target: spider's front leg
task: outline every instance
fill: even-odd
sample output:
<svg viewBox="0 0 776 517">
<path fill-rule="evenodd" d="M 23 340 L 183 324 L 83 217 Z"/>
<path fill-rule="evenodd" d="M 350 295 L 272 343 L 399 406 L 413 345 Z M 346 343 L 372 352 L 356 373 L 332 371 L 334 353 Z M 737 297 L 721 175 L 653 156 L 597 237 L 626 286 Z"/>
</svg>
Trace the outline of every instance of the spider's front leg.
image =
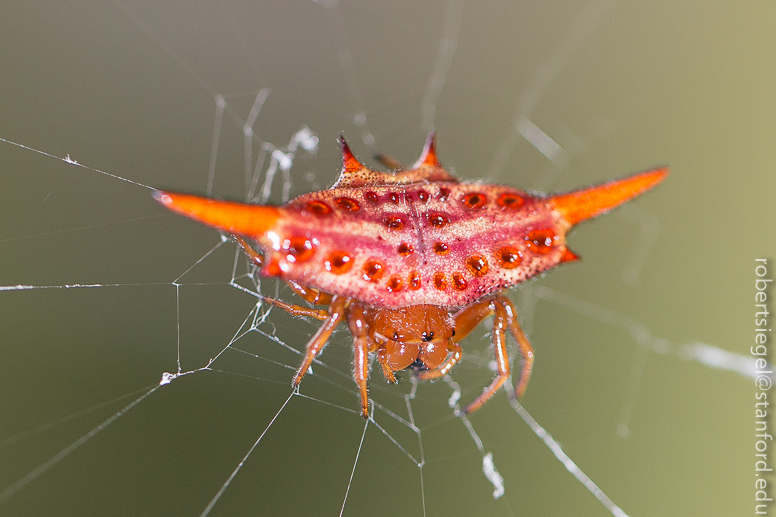
<svg viewBox="0 0 776 517">
<path fill-rule="evenodd" d="M 367 326 L 367 322 L 364 309 L 360 303 L 355 303 L 349 307 L 348 316 L 348 323 L 352 334 L 354 338 L 353 346 L 354 350 L 354 379 L 359 388 L 362 416 L 368 419 L 368 388 L 367 383 L 369 375 L 369 359 L 368 355 L 369 349 Z"/>
<path fill-rule="evenodd" d="M 320 354 L 335 328 L 343 319 L 348 306 L 350 303 L 350 299 L 342 297 L 334 296 L 328 311 L 328 315 L 323 324 L 311 339 L 306 346 L 306 350 L 303 361 L 296 373 L 293 380 L 293 386 L 298 387 L 302 379 L 307 372 L 315 358 Z"/>
<path fill-rule="evenodd" d="M 456 334 L 453 340 L 458 341 L 470 333 L 484 318 L 490 315 L 494 315 L 492 338 L 497 366 L 497 376 L 481 395 L 464 409 L 464 413 L 470 413 L 474 411 L 495 394 L 509 377 L 510 369 L 506 344 L 506 330 L 510 331 L 518 344 L 522 358 L 520 377 L 515 390 L 516 396 L 521 397 L 527 386 L 533 366 L 533 350 L 519 325 L 514 307 L 509 299 L 502 295 L 495 295 L 483 299 L 461 310 L 455 317 L 455 326 Z"/>
</svg>

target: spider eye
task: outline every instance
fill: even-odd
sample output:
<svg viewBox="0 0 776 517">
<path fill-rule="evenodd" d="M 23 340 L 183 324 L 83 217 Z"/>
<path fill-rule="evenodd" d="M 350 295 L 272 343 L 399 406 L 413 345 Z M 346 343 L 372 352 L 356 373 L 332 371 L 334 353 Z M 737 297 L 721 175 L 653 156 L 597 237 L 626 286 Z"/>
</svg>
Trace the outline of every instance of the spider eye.
<svg viewBox="0 0 776 517">
<path fill-rule="evenodd" d="M 424 331 L 421 336 L 422 341 L 427 342 L 433 341 L 434 333 L 433 331 L 429 332 Z"/>
<path fill-rule="evenodd" d="M 399 335 L 396 331 L 393 336 L 393 340 L 398 341 L 399 339 Z"/>
</svg>

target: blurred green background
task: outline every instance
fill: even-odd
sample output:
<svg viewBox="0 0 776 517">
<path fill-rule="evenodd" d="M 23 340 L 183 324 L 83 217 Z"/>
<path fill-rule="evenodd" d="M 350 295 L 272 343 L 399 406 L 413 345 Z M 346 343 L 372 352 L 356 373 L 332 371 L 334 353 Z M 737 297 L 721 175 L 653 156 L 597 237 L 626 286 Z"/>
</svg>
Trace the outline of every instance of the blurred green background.
<svg viewBox="0 0 776 517">
<path fill-rule="evenodd" d="M 141 185 L 203 193 L 207 186 L 217 93 L 227 99 L 212 192 L 239 200 L 245 193 L 242 125 L 260 88 L 271 90 L 254 126 L 254 160 L 265 141 L 281 148 L 305 124 L 321 139 L 317 154 L 298 153 L 291 172 L 291 195 L 330 185 L 340 168 L 335 139 L 342 131 L 365 162 L 374 149 L 414 162 L 429 126 L 437 128 L 440 160 L 461 177 L 547 191 L 567 190 L 667 164 L 674 172 L 665 184 L 627 207 L 574 231 L 570 247 L 584 258 L 518 290 L 514 294 L 538 358 L 524 405 L 611 499 L 630 515 L 745 515 L 754 508 L 754 384 L 749 378 L 682 359 L 680 346 L 700 342 L 745 355 L 754 337 L 754 259 L 775 260 L 776 185 L 775 6 L 773 2 L 370 2 L 293 0 L 280 2 L 67 2 L 5 3 L 0 9 L 0 137 L 108 172 L 127 182 L 0 142 L 0 285 L 58 286 L 0 293 L 0 488 L 2 515 L 200 515 L 287 399 L 296 356 L 275 340 L 300 350 L 316 326 L 273 313 L 259 330 L 241 338 L 207 370 L 184 376 L 150 394 L 92 437 L 92 430 L 144 394 L 166 373 L 177 369 L 179 325 L 182 370 L 197 370 L 229 344 L 256 301 L 229 285 L 236 249 L 227 243 L 172 285 L 220 240 L 215 232 L 164 212 Z M 404 452 L 372 423 L 366 430 L 344 515 L 609 515 L 532 434 L 501 394 L 470 419 L 505 481 L 506 496 L 494 501 L 475 443 L 447 406 L 447 385 L 421 385 L 411 407 L 421 437 L 380 410 L 375 419 Z M 354 409 L 347 340 L 344 331 L 321 358 L 327 365 L 303 383 L 302 393 L 318 400 L 292 397 L 210 515 L 338 515 L 365 428 L 362 418 L 322 401 Z M 487 338 L 480 333 L 463 344 L 470 357 L 453 373 L 467 402 L 489 381 Z M 407 377 L 397 388 L 374 378 L 371 393 L 384 407 L 406 418 Z M 521 135 L 533 124 L 558 145 L 550 160 Z M 93 288 L 63 288 L 72 284 L 102 284 Z M 274 294 L 274 283 L 264 282 L 262 292 Z M 280 175 L 272 196 L 283 195 Z M 424 455 L 423 474 L 412 462 Z"/>
</svg>

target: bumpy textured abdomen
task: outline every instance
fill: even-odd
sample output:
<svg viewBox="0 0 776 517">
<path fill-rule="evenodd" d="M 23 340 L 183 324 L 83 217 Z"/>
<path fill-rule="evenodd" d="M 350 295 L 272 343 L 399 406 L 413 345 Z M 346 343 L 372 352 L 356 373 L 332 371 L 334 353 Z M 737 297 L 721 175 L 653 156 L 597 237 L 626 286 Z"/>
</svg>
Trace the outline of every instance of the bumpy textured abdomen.
<svg viewBox="0 0 776 517">
<path fill-rule="evenodd" d="M 333 294 L 347 296 L 375 306 L 397 307 L 419 304 L 429 304 L 449 307 L 466 305 L 487 294 L 518 283 L 569 258 L 565 248 L 565 229 L 545 201 L 508 187 L 450 182 L 431 182 L 402 185 L 379 185 L 332 189 L 301 196 L 285 207 L 296 216 L 281 218 L 264 243 L 266 265 L 262 273 L 285 278 Z"/>
<path fill-rule="evenodd" d="M 657 169 L 581 190 L 539 199 L 509 187 L 459 183 L 437 161 L 434 134 L 430 134 L 418 161 L 411 168 L 390 173 L 371 170 L 357 161 L 342 137 L 339 141 L 342 153 L 342 169 L 333 189 L 300 196 L 283 208 L 216 200 L 191 195 L 154 191 L 154 197 L 167 208 L 230 233 L 256 241 L 264 254 L 263 275 L 279 277 L 332 294 L 346 296 L 375 306 L 393 308 L 421 304 L 449 307 L 464 306 L 490 293 L 518 283 L 560 263 L 579 258 L 565 246 L 565 234 L 573 225 L 604 213 L 664 181 L 669 169 Z"/>
</svg>

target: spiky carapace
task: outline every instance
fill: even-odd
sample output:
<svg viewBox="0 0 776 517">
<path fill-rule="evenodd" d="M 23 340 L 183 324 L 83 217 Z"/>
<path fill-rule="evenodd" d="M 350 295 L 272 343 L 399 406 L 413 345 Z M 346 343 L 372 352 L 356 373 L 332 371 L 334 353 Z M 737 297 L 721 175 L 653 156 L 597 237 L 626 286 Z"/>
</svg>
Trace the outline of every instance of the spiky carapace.
<svg viewBox="0 0 776 517">
<path fill-rule="evenodd" d="M 476 409 L 502 385 L 510 371 L 503 340 L 505 327 L 518 340 L 523 358 L 522 376 L 517 386 L 518 396 L 526 387 L 533 354 L 519 327 L 512 305 L 499 292 L 559 264 L 579 259 L 566 245 L 566 233 L 576 224 L 604 213 L 652 188 L 666 178 L 669 169 L 661 168 L 566 194 L 538 196 L 507 186 L 460 182 L 440 165 L 436 152 L 435 136 L 431 132 L 419 160 L 411 168 L 388 173 L 370 169 L 359 162 L 341 136 L 342 172 L 331 189 L 302 195 L 283 206 L 262 206 L 167 192 L 155 192 L 155 198 L 167 208 L 236 236 L 265 276 L 278 276 L 310 302 L 331 304 L 328 313 L 272 301 L 293 314 L 323 318 L 328 322 L 309 344 L 306 359 L 294 380 L 297 385 L 334 328 L 322 330 L 347 318 L 356 339 L 356 379 L 361 388 L 362 412 L 366 415 L 365 352 L 376 352 L 387 379 L 394 380 L 393 371 L 415 364 L 427 370 L 420 378 L 433 378 L 447 372 L 461 354 L 457 342 L 487 315 L 494 314 L 502 336 L 494 331 L 499 377 L 466 411 Z M 387 315 L 389 321 L 414 318 L 429 327 L 420 335 L 384 335 Z M 438 314 L 448 314 L 447 323 L 430 323 Z M 445 348 L 431 350 L 444 334 Z M 360 336 L 359 325 L 370 327 Z"/>
</svg>

